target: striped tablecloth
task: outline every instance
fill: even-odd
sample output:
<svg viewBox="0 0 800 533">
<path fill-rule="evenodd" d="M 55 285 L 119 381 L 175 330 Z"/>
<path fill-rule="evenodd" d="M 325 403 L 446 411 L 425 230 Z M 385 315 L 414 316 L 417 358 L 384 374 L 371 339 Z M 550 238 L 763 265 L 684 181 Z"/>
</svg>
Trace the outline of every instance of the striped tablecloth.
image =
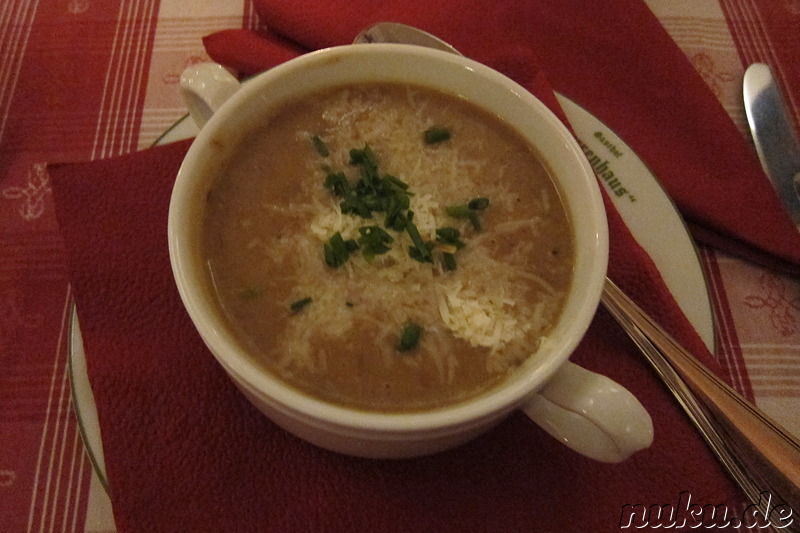
<svg viewBox="0 0 800 533">
<path fill-rule="evenodd" d="M 4 0 L 0 6 L 0 522 L 2 531 L 113 531 L 110 501 L 94 475 L 83 445 L 72 406 L 67 355 L 71 298 L 63 245 L 55 219 L 46 163 L 97 159 L 147 148 L 185 112 L 177 90 L 179 73 L 189 64 L 207 58 L 200 38 L 219 29 L 258 26 L 257 18 L 249 1 L 189 2 L 178 0 L 129 0 L 122 2 L 87 0 Z M 704 247 L 699 255 L 707 277 L 717 328 L 717 356 L 731 383 L 798 436 L 800 431 L 800 320 L 800 280 L 778 275 Z M 800 113 L 800 63 L 785 54 L 781 42 L 788 33 L 800 34 L 800 3 L 795 0 L 648 0 L 648 4 L 715 93 L 743 134 L 748 135 L 741 98 L 743 68 L 757 60 L 772 64 L 787 95 L 795 121 Z"/>
</svg>

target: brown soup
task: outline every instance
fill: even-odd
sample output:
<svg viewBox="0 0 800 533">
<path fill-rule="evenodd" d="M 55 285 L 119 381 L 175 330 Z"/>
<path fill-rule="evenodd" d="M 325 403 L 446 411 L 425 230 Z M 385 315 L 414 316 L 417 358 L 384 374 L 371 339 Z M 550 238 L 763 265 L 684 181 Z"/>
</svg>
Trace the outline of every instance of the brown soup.
<svg viewBox="0 0 800 533">
<path fill-rule="evenodd" d="M 208 196 L 203 250 L 224 315 L 250 353 L 270 371 L 298 389 L 331 402 L 376 411 L 410 411 L 453 404 L 482 393 L 499 382 L 533 353 L 559 316 L 571 278 L 574 256 L 572 232 L 558 193 L 536 153 L 507 125 L 459 98 L 412 86 L 378 84 L 342 87 L 287 105 L 247 141 Z"/>
</svg>

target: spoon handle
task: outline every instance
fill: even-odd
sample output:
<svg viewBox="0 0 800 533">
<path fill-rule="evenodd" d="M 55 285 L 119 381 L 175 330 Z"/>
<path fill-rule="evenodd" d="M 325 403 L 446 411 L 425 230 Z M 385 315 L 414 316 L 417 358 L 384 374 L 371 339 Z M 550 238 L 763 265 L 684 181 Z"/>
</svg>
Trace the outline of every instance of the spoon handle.
<svg viewBox="0 0 800 533">
<path fill-rule="evenodd" d="M 643 340 L 657 350 L 658 354 L 646 353 L 651 363 L 658 368 L 660 363 L 653 358 L 659 355 L 672 367 L 666 371 L 674 371 L 710 412 L 712 416 L 706 416 L 704 421 L 716 426 L 712 430 L 733 449 L 728 449 L 729 459 L 741 463 L 741 468 L 747 470 L 760 491 L 769 490 L 797 510 L 800 506 L 800 442 L 792 435 L 714 374 L 666 332 L 611 281 L 606 279 L 602 300 L 606 307 L 641 348 Z M 752 498 L 758 494 L 748 494 Z M 678 393 L 672 385 L 673 392 Z"/>
</svg>

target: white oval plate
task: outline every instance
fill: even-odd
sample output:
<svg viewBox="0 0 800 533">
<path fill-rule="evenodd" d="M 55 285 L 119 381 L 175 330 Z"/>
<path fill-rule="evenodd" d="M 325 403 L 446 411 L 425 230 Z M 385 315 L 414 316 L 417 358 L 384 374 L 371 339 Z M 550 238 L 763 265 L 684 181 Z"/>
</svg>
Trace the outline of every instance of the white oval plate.
<svg viewBox="0 0 800 533">
<path fill-rule="evenodd" d="M 594 116 L 567 98 L 559 94 L 558 98 L 587 156 L 618 211 L 634 237 L 652 258 L 673 296 L 708 348 L 714 353 L 715 328 L 712 308 L 703 271 L 693 242 L 683 221 L 672 202 L 656 179 L 634 152 L 616 135 Z M 107 487 L 101 434 L 94 400 L 86 369 L 85 355 L 77 315 L 73 308 L 70 339 L 70 374 L 74 403 L 80 429 L 92 463 L 103 486 Z M 178 121 L 154 143 L 161 145 L 195 136 L 198 130 L 187 115 Z"/>
</svg>

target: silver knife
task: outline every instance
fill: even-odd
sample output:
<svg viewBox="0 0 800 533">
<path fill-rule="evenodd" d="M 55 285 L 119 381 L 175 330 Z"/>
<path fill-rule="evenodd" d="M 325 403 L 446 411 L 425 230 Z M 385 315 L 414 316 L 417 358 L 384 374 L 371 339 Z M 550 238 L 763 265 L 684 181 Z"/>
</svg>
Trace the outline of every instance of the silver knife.
<svg viewBox="0 0 800 533">
<path fill-rule="evenodd" d="M 800 226 L 800 144 L 794 131 L 787 109 L 769 66 L 761 62 L 749 66 L 744 75 L 743 91 L 745 110 L 757 152 L 764 170 L 795 224 Z"/>
</svg>

